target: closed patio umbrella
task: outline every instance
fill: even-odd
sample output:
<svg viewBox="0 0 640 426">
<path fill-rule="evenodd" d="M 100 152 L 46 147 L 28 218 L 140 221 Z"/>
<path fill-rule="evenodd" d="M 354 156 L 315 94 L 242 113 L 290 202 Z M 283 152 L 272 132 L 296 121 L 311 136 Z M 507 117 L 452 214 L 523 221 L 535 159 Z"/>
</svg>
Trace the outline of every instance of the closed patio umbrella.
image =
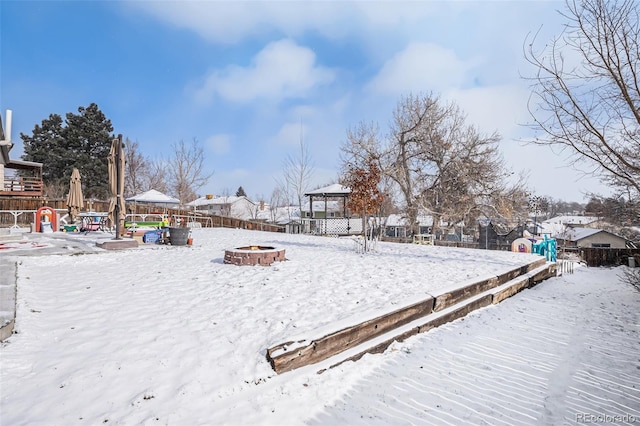
<svg viewBox="0 0 640 426">
<path fill-rule="evenodd" d="M 111 193 L 109 211 L 109 219 L 115 227 L 115 239 L 120 239 L 121 234 L 120 231 L 124 228 L 125 210 L 124 187 L 124 180 L 125 160 L 124 151 L 122 143 L 122 137 L 120 134 L 118 138 L 113 140 L 108 158 L 109 185 Z"/>
<path fill-rule="evenodd" d="M 66 204 L 72 221 L 76 218 L 81 209 L 84 207 L 84 203 L 81 185 L 81 179 L 79 171 L 77 168 L 74 168 L 71 175 L 70 182 L 69 191 Z"/>
</svg>

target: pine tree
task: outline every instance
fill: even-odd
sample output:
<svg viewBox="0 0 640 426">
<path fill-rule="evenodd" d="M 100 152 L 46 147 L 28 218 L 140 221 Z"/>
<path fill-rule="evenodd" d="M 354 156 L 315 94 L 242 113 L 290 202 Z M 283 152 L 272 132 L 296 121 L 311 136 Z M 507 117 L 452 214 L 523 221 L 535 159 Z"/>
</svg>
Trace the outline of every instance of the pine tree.
<svg viewBox="0 0 640 426">
<path fill-rule="evenodd" d="M 235 196 L 239 197 L 243 196 L 246 197 L 246 194 L 242 186 L 240 186 L 236 192 Z"/>
<path fill-rule="evenodd" d="M 35 126 L 31 136 L 20 133 L 24 146 L 23 160 L 43 163 L 43 180 L 45 185 L 61 186 L 67 185 L 74 167 L 79 169 L 82 179 L 85 196 L 107 199 L 109 193 L 107 159 L 113 135 L 113 126 L 94 102 L 87 107 L 78 107 L 78 114 L 67 113 L 64 125 L 60 115 L 52 114 L 39 125 Z"/>
</svg>

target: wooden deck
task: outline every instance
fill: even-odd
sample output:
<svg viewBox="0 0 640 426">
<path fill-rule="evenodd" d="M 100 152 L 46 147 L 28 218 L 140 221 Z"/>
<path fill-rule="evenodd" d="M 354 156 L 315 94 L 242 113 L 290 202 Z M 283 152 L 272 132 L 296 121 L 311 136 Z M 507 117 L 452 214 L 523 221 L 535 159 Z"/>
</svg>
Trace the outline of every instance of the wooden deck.
<svg viewBox="0 0 640 426">
<path fill-rule="evenodd" d="M 20 177 L 18 178 L 13 178 L 9 179 L 5 178 L 3 187 L 0 190 L 0 196 L 32 197 L 41 197 L 43 194 L 43 183 L 42 179 L 25 177 Z"/>
</svg>

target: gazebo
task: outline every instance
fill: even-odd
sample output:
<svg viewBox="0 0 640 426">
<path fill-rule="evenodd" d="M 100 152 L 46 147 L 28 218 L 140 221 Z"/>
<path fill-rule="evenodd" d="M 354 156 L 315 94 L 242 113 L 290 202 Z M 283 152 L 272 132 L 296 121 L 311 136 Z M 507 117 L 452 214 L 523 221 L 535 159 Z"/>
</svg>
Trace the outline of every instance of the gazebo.
<svg viewBox="0 0 640 426">
<path fill-rule="evenodd" d="M 356 225 L 356 220 L 353 224 L 348 217 L 347 200 L 351 193 L 351 189 L 340 184 L 334 184 L 305 193 L 305 197 L 309 197 L 309 209 L 307 218 L 310 224 L 309 228 L 309 232 L 314 233 L 338 235 L 342 234 L 361 233 L 361 226 Z M 329 211 L 328 207 L 330 198 L 332 200 L 338 199 L 342 201 L 342 211 L 340 216 L 331 218 L 329 216 Z M 314 199 L 319 200 L 323 202 L 323 210 L 317 210 L 314 215 Z M 301 211 L 301 217 L 303 216 Z"/>
</svg>

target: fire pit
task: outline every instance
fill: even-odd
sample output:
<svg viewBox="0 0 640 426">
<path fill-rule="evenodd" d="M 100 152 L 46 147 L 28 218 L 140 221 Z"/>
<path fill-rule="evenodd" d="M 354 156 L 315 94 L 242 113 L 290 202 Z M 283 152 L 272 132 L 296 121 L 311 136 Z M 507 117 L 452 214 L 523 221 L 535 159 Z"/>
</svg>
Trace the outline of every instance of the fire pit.
<svg viewBox="0 0 640 426">
<path fill-rule="evenodd" d="M 285 249 L 281 249 L 269 246 L 251 245 L 225 250 L 224 263 L 242 266 L 247 265 L 251 266 L 256 265 L 268 266 L 269 265 L 276 261 L 285 261 Z"/>
</svg>

